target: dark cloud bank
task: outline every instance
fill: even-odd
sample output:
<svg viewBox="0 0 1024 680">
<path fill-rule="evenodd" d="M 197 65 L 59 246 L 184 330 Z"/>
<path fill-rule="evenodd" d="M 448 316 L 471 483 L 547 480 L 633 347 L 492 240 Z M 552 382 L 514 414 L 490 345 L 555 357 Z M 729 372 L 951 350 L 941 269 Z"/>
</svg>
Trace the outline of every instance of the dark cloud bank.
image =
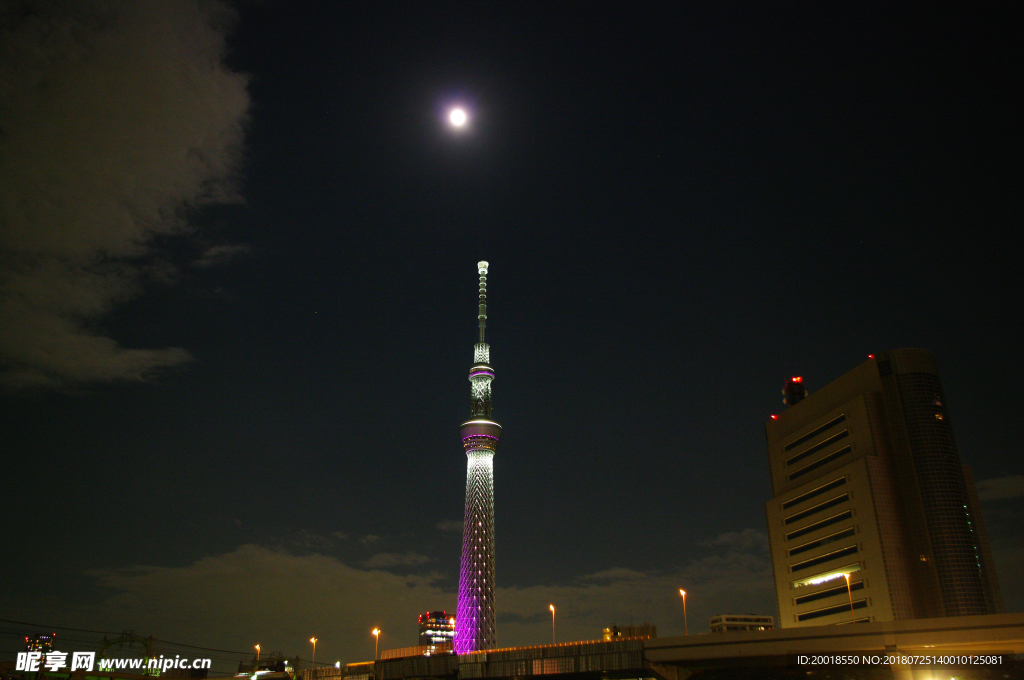
<svg viewBox="0 0 1024 680">
<path fill-rule="evenodd" d="M 189 351 L 179 347 L 125 348 L 102 330 L 101 320 L 119 304 L 142 294 L 147 280 L 173 278 L 174 269 L 154 246 L 157 236 L 193 234 L 187 211 L 211 203 L 241 201 L 236 184 L 248 100 L 247 78 L 224 67 L 225 33 L 233 14 L 219 3 L 171 0 L 123 1 L 96 3 L 3 3 L 0 24 L 0 209 L 0 381 L 10 387 L 60 388 L 96 381 L 139 380 L 154 371 L 190 361 Z M 238 251 L 223 247 L 204 254 L 196 264 L 205 267 Z"/>
</svg>

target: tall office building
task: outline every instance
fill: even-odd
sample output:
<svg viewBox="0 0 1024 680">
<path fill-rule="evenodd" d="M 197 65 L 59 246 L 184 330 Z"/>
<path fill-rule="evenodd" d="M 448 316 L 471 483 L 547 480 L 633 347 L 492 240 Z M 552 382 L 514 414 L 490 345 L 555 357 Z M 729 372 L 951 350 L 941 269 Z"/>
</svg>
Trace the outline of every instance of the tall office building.
<svg viewBox="0 0 1024 680">
<path fill-rule="evenodd" d="M 461 425 L 461 434 L 468 461 L 463 541 L 454 646 L 457 654 L 494 648 L 496 643 L 496 627 L 494 603 L 495 575 L 493 460 L 501 434 L 501 426 L 491 418 L 491 385 L 494 375 L 490 362 L 489 345 L 485 342 L 486 310 L 486 279 L 489 264 L 484 261 L 478 263 L 479 285 L 478 319 L 479 341 L 474 348 L 474 362 L 468 375 L 471 385 L 471 418 Z"/>
<path fill-rule="evenodd" d="M 793 378 L 784 389 L 788 408 L 765 425 L 774 498 L 766 508 L 781 627 L 789 627 L 997 613 L 1002 611 L 1001 597 L 971 472 L 961 465 L 934 357 L 926 350 L 904 349 L 879 354 L 813 394 L 807 394 L 799 378 Z"/>
</svg>

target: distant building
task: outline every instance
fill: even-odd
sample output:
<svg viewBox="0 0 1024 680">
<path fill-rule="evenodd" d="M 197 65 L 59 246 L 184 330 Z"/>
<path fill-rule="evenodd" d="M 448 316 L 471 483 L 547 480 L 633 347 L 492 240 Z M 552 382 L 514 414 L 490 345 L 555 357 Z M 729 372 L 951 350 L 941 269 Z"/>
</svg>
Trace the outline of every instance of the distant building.
<svg viewBox="0 0 1024 680">
<path fill-rule="evenodd" d="M 44 654 L 52 651 L 56 633 L 46 634 L 39 633 L 33 636 L 25 636 L 25 644 L 24 651 L 29 652 L 41 652 Z"/>
<path fill-rule="evenodd" d="M 645 622 L 640 625 L 618 626 L 614 625 L 603 629 L 603 640 L 607 641 L 611 641 L 617 638 L 631 638 L 635 637 L 646 638 L 657 638 L 656 625 Z"/>
<path fill-rule="evenodd" d="M 747 630 L 772 630 L 774 626 L 774 616 L 746 614 L 723 614 L 715 616 L 710 619 L 710 632 L 715 633 L 720 633 L 728 631 Z"/>
<path fill-rule="evenodd" d="M 281 651 L 265 654 L 259 659 L 253 657 L 239 662 L 238 675 L 257 675 L 263 680 L 273 680 L 281 678 L 293 678 L 300 668 L 299 657 L 289 658 L 285 657 Z"/>
<path fill-rule="evenodd" d="M 922 349 L 902 349 L 879 354 L 809 396 L 799 378 L 791 379 L 784 390 L 789 408 L 767 422 L 765 428 L 774 498 L 765 505 L 781 628 L 862 622 L 993 614 L 1003 609 L 985 527 L 970 471 L 961 465 L 944 394 L 932 353 Z"/>
<path fill-rule="evenodd" d="M 454 640 L 455 628 L 455 618 L 449 615 L 444 611 L 433 611 L 419 615 L 419 646 L 427 647 L 430 652 L 439 651 L 446 645 L 450 649 Z"/>
</svg>

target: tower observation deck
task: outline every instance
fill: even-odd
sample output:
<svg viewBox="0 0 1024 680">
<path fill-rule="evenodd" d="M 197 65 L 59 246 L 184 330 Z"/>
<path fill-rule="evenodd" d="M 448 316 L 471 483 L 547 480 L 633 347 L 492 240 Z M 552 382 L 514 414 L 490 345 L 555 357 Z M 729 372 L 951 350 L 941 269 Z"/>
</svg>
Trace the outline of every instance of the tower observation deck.
<svg viewBox="0 0 1024 680">
<path fill-rule="evenodd" d="M 479 277 L 479 294 L 478 313 L 479 341 L 474 347 L 474 361 L 469 373 L 471 388 L 471 418 L 461 425 L 461 437 L 468 460 L 463 545 L 460 566 L 460 575 L 454 646 L 457 654 L 496 648 L 496 629 L 494 597 L 495 588 L 493 460 L 501 434 L 501 426 L 491 418 L 491 383 L 494 378 L 494 371 L 490 364 L 489 345 L 485 342 L 486 312 L 486 294 L 488 263 L 482 260 L 477 266 Z"/>
</svg>

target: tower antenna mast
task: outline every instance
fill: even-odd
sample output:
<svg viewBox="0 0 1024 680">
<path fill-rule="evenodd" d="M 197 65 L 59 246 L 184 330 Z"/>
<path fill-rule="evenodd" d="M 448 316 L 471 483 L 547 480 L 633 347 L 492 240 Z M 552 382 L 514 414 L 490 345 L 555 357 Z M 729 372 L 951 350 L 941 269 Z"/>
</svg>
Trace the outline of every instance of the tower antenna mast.
<svg viewBox="0 0 1024 680">
<path fill-rule="evenodd" d="M 487 313 L 487 302 L 486 298 L 487 288 L 487 282 L 486 282 L 489 265 L 487 261 L 482 261 L 477 264 L 479 275 L 479 302 L 478 321 L 479 331 L 479 343 L 485 343 L 485 333 Z"/>
</svg>

